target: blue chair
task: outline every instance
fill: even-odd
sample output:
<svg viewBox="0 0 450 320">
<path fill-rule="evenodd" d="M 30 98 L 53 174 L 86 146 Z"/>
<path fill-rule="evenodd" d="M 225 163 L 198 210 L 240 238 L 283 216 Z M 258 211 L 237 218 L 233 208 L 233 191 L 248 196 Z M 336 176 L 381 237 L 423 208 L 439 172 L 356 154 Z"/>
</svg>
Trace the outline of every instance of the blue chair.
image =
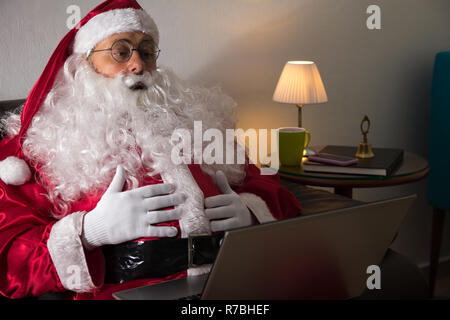
<svg viewBox="0 0 450 320">
<path fill-rule="evenodd" d="M 433 208 L 433 219 L 429 279 L 430 297 L 434 294 L 435 283 L 438 267 L 441 243 L 445 217 L 445 213 L 450 211 L 450 103 L 450 52 L 441 52 L 436 55 L 432 83 L 430 113 L 429 160 L 430 170 L 428 190 L 428 199 L 430 204 Z"/>
</svg>

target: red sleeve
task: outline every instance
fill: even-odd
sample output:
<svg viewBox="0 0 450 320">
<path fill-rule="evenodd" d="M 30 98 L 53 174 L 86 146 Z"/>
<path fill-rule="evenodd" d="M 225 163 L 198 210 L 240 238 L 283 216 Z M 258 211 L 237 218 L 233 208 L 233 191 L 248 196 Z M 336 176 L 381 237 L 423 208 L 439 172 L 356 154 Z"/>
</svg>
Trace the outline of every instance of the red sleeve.
<svg viewBox="0 0 450 320">
<path fill-rule="evenodd" d="M 52 209 L 50 202 L 45 196 L 45 191 L 34 179 L 22 186 L 7 186 L 0 179 L 0 294 L 9 298 L 21 298 L 33 296 L 40 296 L 46 293 L 67 291 L 82 292 L 88 292 L 98 289 L 103 285 L 104 275 L 104 258 L 99 248 L 88 252 L 83 248 L 80 238 L 82 227 L 83 212 L 72 213 L 60 220 L 53 218 L 50 213 Z"/>
<path fill-rule="evenodd" d="M 251 163 L 246 166 L 246 177 L 242 185 L 236 189 L 237 194 L 250 193 L 259 197 L 264 201 L 273 217 L 277 220 L 294 217 L 300 213 L 301 209 L 301 205 L 291 192 L 280 184 L 280 178 L 278 173 L 273 175 L 261 175 L 261 170 Z"/>
<path fill-rule="evenodd" d="M 48 209 L 48 201 L 42 196 L 43 190 L 35 183 L 29 183 L 20 187 L 6 186 L 0 179 L 0 294 L 10 298 L 21 298 L 29 296 L 39 296 L 49 291 L 58 292 L 64 290 L 54 267 L 46 245 L 52 227 L 56 220 L 45 216 L 39 209 Z"/>
</svg>

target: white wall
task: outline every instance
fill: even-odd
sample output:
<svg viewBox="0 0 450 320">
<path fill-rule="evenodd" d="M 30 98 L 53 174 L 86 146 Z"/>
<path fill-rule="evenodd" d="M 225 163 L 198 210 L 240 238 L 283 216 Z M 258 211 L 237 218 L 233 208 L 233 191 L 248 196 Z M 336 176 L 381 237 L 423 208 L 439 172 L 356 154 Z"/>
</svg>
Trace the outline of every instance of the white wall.
<svg viewBox="0 0 450 320">
<path fill-rule="evenodd" d="M 304 125 L 312 132 L 314 145 L 338 144 L 356 145 L 360 142 L 359 124 L 365 113 L 371 118 L 372 126 L 369 138 L 374 147 L 397 147 L 426 156 L 428 144 L 429 97 L 434 57 L 437 52 L 450 49 L 450 2 L 446 0 L 167 0 L 140 0 L 141 5 L 153 16 L 161 31 L 161 64 L 171 66 L 181 77 L 209 85 L 219 84 L 239 102 L 239 126 L 243 128 L 273 128 L 296 125 L 297 114 L 294 106 L 273 103 L 271 99 L 277 80 L 286 61 L 294 59 L 311 59 L 316 61 L 325 83 L 329 99 L 327 104 L 305 107 L 304 112 Z M 13 0 L 0 0 L 0 100 L 22 98 L 27 95 L 42 71 L 51 53 L 68 30 L 65 25 L 67 19 L 66 8 L 72 4 L 80 5 L 83 16 L 99 2 L 91 0 Z M 408 193 L 419 193 L 419 200 L 403 225 L 394 247 L 419 263 L 428 261 L 431 223 L 431 209 L 426 202 L 427 195 L 426 180 L 406 186 L 355 190 L 355 198 L 366 201 L 380 199 Z M 371 4 L 378 4 L 382 11 L 382 30 L 371 31 L 366 28 L 366 9 Z M 442 256 L 450 255 L 450 224 L 447 220 Z"/>
</svg>

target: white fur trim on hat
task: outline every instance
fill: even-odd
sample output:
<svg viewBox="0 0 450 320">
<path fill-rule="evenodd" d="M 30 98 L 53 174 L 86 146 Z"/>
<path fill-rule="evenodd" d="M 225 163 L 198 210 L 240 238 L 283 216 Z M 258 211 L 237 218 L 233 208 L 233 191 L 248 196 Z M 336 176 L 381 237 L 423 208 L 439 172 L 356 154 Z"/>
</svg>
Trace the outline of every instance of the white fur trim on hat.
<svg viewBox="0 0 450 320">
<path fill-rule="evenodd" d="M 29 181 L 31 177 L 31 172 L 27 163 L 22 159 L 16 158 L 18 157 L 11 156 L 0 162 L 0 179 L 6 184 L 11 185 L 15 185 L 17 186 L 22 185 Z"/>
<path fill-rule="evenodd" d="M 74 53 L 82 53 L 89 55 L 90 52 L 98 43 L 112 35 L 117 33 L 128 32 L 142 32 L 151 36 L 157 45 L 159 42 L 159 31 L 154 21 L 144 10 L 129 8 L 126 9 L 118 9 L 105 12 L 94 17 L 78 30 L 74 43 Z"/>
</svg>

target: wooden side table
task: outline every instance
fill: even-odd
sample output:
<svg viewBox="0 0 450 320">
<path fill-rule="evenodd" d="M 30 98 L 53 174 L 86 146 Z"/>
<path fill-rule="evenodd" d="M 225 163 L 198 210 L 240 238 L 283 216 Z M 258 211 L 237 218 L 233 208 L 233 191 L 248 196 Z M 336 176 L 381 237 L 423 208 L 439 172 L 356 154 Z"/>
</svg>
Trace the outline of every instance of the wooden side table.
<svg viewBox="0 0 450 320">
<path fill-rule="evenodd" d="M 336 194 L 342 195 L 351 198 L 353 197 L 353 188 L 370 188 L 392 186 L 410 183 L 423 179 L 429 172 L 429 168 L 428 161 L 422 157 L 413 153 L 405 152 L 403 162 L 392 175 L 388 176 L 351 175 L 347 174 L 304 172 L 301 166 L 292 167 L 286 166 L 280 166 L 278 172 L 282 178 L 306 185 L 326 187 L 330 187 L 334 188 Z M 323 145 L 311 148 L 318 152 L 323 148 Z"/>
</svg>

